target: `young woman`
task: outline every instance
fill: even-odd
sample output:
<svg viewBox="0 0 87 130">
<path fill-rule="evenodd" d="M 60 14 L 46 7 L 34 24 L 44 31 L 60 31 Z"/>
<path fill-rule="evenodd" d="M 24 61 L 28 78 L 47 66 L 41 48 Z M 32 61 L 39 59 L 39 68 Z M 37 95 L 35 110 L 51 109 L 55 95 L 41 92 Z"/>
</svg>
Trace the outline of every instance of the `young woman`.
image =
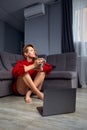
<svg viewBox="0 0 87 130">
<path fill-rule="evenodd" d="M 52 69 L 52 67 L 49 63 L 45 62 L 45 64 L 44 62 L 44 58 L 38 58 L 36 50 L 33 45 L 29 44 L 29 45 L 24 46 L 23 51 L 24 60 L 18 61 L 14 67 L 12 71 L 12 73 L 15 79 L 15 81 L 13 85 L 13 90 L 15 93 L 16 94 L 25 95 L 25 100 L 28 104 L 29 103 L 32 101 L 31 97 L 30 97 L 32 93 L 36 94 L 39 98 L 43 100 L 44 96 L 44 94 L 40 91 L 42 87 L 44 81 L 45 75 L 50 73 Z M 44 65 L 42 67 L 43 62 L 44 63 Z"/>
</svg>

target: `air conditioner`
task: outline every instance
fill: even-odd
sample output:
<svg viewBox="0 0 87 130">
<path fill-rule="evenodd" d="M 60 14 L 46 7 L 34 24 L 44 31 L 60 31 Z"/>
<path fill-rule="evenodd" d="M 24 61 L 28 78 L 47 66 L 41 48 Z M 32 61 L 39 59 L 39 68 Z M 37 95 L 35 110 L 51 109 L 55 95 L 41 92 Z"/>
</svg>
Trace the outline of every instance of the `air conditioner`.
<svg viewBox="0 0 87 130">
<path fill-rule="evenodd" d="M 24 12 L 24 16 L 26 20 L 30 19 L 31 18 L 40 16 L 45 14 L 45 6 L 42 2 L 42 4 L 39 4 L 31 6 L 30 7 L 25 9 Z"/>
</svg>

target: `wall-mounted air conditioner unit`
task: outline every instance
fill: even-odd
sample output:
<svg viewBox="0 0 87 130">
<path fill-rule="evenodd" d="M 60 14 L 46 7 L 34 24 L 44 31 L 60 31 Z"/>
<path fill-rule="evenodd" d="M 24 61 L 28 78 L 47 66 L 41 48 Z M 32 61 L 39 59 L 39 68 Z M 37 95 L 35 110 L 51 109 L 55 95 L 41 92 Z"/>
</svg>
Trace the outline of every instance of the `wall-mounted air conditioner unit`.
<svg viewBox="0 0 87 130">
<path fill-rule="evenodd" d="M 24 16 L 26 20 L 30 19 L 31 18 L 40 16 L 45 14 L 45 6 L 42 2 L 42 4 L 39 4 L 31 6 L 30 7 L 25 9 L 24 12 Z"/>
</svg>

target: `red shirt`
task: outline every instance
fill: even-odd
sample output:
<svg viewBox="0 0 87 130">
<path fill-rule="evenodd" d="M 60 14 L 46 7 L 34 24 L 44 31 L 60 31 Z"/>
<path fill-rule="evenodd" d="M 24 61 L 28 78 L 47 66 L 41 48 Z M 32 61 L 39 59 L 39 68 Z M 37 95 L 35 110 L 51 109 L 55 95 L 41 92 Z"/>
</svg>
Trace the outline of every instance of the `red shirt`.
<svg viewBox="0 0 87 130">
<path fill-rule="evenodd" d="M 23 75 L 25 73 L 24 66 L 24 65 L 28 66 L 33 64 L 35 62 L 31 61 L 33 62 L 29 62 L 26 60 L 21 60 L 23 61 L 18 61 L 12 70 L 12 73 L 15 78 L 16 78 Z M 43 66 L 43 71 L 47 73 L 45 74 L 49 74 L 52 70 L 52 66 L 50 64 L 46 62 Z M 33 69 L 31 70 L 28 71 L 28 72 L 31 76 L 35 76 L 38 71 Z"/>
<path fill-rule="evenodd" d="M 13 92 L 17 95 L 18 95 L 16 83 L 16 79 L 20 76 L 21 76 L 25 73 L 24 66 L 24 65 L 28 66 L 33 64 L 35 62 L 29 62 L 26 60 L 21 60 L 23 61 L 18 61 L 12 70 L 12 73 L 15 79 L 15 81 L 13 85 Z M 46 62 L 43 67 L 43 71 L 47 73 L 45 74 L 49 74 L 52 70 L 52 66 Z M 38 71 L 33 69 L 31 70 L 28 71 L 28 72 L 30 75 L 32 79 L 34 79 Z"/>
</svg>

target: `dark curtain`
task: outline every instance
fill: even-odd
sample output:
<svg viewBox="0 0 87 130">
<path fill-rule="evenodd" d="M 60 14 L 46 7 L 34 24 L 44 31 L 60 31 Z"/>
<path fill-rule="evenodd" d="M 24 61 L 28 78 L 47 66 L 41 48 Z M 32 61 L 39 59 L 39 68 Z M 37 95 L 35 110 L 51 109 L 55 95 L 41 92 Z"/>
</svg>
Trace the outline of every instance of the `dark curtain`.
<svg viewBox="0 0 87 130">
<path fill-rule="evenodd" d="M 72 13 L 73 9 L 72 11 L 72 0 L 61 0 L 62 6 L 62 40 L 61 38 L 62 44 L 62 53 L 70 52 L 74 52 L 75 51 L 73 42 L 73 38 L 72 25 L 72 21 L 73 23 L 72 18 L 73 14 Z"/>
</svg>

